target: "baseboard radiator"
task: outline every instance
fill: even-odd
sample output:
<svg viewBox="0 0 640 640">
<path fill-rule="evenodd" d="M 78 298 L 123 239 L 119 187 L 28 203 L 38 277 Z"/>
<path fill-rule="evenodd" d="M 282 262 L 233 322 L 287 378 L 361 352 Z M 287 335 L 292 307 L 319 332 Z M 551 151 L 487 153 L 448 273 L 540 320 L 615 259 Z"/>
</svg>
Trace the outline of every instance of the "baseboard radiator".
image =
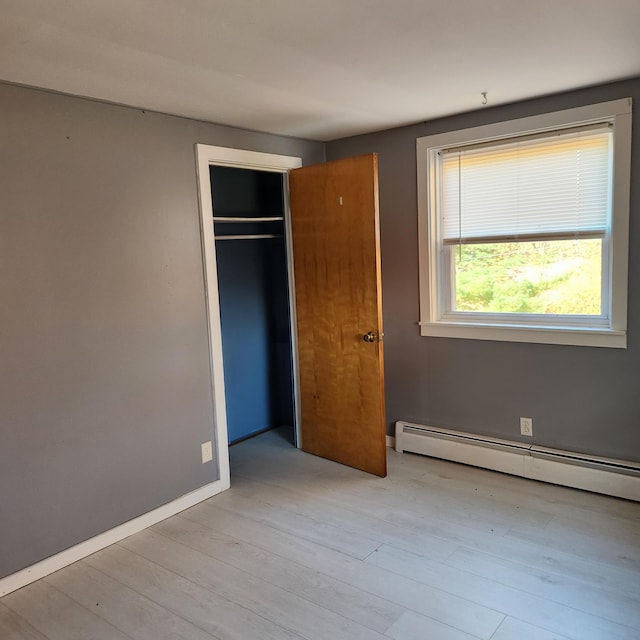
<svg viewBox="0 0 640 640">
<path fill-rule="evenodd" d="M 523 477 L 623 498 L 640 502 L 640 463 L 593 456 L 542 447 L 536 445 L 493 438 L 445 429 L 420 425 L 408 422 L 396 421 L 395 446 L 397 452 L 410 452 L 484 468 Z"/>
</svg>

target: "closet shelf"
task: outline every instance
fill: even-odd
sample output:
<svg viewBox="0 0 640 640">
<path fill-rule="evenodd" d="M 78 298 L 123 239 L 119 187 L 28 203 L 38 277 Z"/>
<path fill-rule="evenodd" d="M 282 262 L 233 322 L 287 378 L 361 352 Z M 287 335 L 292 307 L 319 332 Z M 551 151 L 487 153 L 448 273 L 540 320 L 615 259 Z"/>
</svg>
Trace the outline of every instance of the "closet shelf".
<svg viewBox="0 0 640 640">
<path fill-rule="evenodd" d="M 214 223 L 251 223 L 272 222 L 283 221 L 284 218 L 281 216 L 263 217 L 237 217 L 217 216 L 213 216 Z"/>
<path fill-rule="evenodd" d="M 280 238 L 284 236 L 281 234 L 245 234 L 243 235 L 221 235 L 215 236 L 215 241 L 222 240 L 252 240 L 259 239 L 276 238 Z"/>
</svg>

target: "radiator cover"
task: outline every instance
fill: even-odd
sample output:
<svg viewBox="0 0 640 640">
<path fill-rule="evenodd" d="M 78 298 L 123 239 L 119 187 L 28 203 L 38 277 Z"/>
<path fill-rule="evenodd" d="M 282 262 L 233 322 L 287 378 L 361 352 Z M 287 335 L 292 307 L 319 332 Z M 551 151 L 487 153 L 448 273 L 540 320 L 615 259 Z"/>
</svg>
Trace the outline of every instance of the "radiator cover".
<svg viewBox="0 0 640 640">
<path fill-rule="evenodd" d="M 395 447 L 398 452 L 410 452 L 457 462 L 523 477 L 633 500 L 640 501 L 640 463 L 601 457 L 542 447 L 532 444 L 506 440 L 401 421 L 396 422 Z"/>
</svg>

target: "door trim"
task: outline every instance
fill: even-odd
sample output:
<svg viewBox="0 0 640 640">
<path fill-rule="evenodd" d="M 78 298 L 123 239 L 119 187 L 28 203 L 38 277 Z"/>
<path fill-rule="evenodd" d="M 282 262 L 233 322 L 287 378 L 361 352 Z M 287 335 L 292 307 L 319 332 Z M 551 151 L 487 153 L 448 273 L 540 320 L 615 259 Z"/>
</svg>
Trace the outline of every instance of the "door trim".
<svg viewBox="0 0 640 640">
<path fill-rule="evenodd" d="M 284 213 L 291 330 L 296 447 L 301 447 L 300 421 L 299 374 L 297 351 L 297 336 L 295 310 L 295 295 L 293 267 L 293 253 L 291 240 L 288 183 L 288 171 L 302 166 L 302 158 L 293 156 L 288 156 L 201 144 L 196 144 L 196 157 L 205 296 L 208 321 L 209 349 L 215 444 L 220 479 L 225 481 L 228 487 L 230 480 L 227 423 L 222 346 L 221 324 L 216 256 L 213 221 L 213 211 L 209 167 L 215 165 L 274 172 L 284 174 Z"/>
</svg>

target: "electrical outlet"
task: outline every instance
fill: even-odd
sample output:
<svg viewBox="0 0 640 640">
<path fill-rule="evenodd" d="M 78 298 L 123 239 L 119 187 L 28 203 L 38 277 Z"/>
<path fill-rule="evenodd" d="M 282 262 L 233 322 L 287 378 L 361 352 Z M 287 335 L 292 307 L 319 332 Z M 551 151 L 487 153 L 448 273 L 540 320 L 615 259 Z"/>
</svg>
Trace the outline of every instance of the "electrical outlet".
<svg viewBox="0 0 640 640">
<path fill-rule="evenodd" d="M 529 417 L 520 417 L 520 427 L 521 435 L 532 437 L 533 434 L 532 429 L 532 424 L 533 420 Z"/>
<path fill-rule="evenodd" d="M 201 444 L 202 465 L 212 460 L 213 456 L 212 455 L 212 444 L 211 440 Z"/>
</svg>

